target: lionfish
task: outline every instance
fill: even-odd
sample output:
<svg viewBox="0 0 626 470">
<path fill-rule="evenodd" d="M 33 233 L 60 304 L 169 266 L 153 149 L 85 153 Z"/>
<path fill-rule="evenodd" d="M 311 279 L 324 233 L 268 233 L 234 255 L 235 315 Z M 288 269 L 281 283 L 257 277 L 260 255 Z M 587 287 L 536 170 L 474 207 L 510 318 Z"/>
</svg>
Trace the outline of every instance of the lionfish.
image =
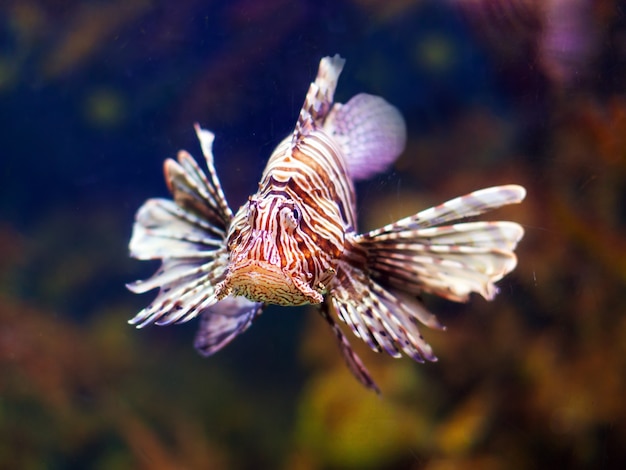
<svg viewBox="0 0 626 470">
<path fill-rule="evenodd" d="M 418 323 L 440 329 L 444 328 L 424 306 L 420 296 L 424 293 L 435 294 L 457 302 L 467 301 L 472 291 L 491 301 L 498 291 L 494 283 L 515 268 L 517 260 L 513 251 L 524 233 L 520 225 L 509 221 L 456 223 L 500 206 L 522 202 L 526 192 L 521 186 L 509 185 L 486 188 L 451 200 L 367 233 L 358 234 L 354 183 L 386 170 L 403 151 L 406 139 L 405 123 L 398 110 L 378 96 L 358 94 L 343 105 L 332 101 L 345 60 L 337 55 L 321 59 L 316 79 L 310 86 L 293 133 L 280 142 L 270 157 L 256 192 L 233 216 L 215 172 L 212 149 L 213 133 L 194 125 L 206 162 L 208 174 L 202 170 L 188 152 L 180 150 L 177 161 L 168 158 L 164 164 L 165 178 L 173 199 L 149 199 L 138 209 L 129 248 L 132 258 L 162 260 L 162 265 L 151 278 L 127 285 L 130 290 L 140 294 L 159 287 L 157 298 L 128 322 L 136 326 L 180 324 L 200 315 L 200 326 L 194 344 L 201 355 L 210 356 L 245 331 L 268 304 L 287 306 L 315 305 L 334 333 L 349 369 L 366 387 L 380 391 L 334 318 L 338 318 L 373 350 L 400 358 L 401 352 L 419 362 L 436 360 L 431 348 L 419 332 Z"/>
</svg>

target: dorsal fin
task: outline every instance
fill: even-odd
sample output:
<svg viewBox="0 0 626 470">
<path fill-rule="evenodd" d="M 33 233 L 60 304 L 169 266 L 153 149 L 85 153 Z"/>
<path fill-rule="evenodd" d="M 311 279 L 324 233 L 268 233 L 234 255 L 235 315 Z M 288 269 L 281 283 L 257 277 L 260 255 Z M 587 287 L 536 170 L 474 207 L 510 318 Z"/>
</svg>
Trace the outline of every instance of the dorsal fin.
<svg viewBox="0 0 626 470">
<path fill-rule="evenodd" d="M 310 86 L 303 105 L 294 131 L 292 143 L 295 145 L 302 137 L 306 135 L 315 127 L 321 127 L 332 106 L 334 94 L 339 76 L 346 61 L 337 54 L 333 57 L 324 57 L 320 62 L 317 76 L 314 82 Z"/>
<path fill-rule="evenodd" d="M 345 104 L 333 104 L 335 89 L 345 62 L 338 54 L 333 57 L 324 57 L 320 62 L 317 77 L 309 88 L 292 137 L 292 146 L 295 146 L 314 129 L 322 128 L 329 134 L 333 136 L 342 149 L 351 177 L 356 180 L 369 178 L 376 174 L 386 170 L 396 159 L 404 149 L 406 141 L 406 130 L 404 120 L 398 110 L 380 97 L 367 94 L 357 94 Z"/>
</svg>

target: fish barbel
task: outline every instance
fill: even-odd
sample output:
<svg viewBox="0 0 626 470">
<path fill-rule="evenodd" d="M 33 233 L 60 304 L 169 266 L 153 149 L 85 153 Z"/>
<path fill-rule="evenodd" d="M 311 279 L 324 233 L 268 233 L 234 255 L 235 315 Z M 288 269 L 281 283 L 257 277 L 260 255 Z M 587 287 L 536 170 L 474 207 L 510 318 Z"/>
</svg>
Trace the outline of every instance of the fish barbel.
<svg viewBox="0 0 626 470">
<path fill-rule="evenodd" d="M 436 360 L 431 348 L 419 332 L 418 322 L 433 328 L 443 328 L 420 300 L 421 293 L 435 294 L 454 301 L 467 301 L 472 291 L 491 301 L 498 291 L 494 284 L 516 267 L 514 249 L 523 235 L 523 228 L 515 222 L 459 222 L 466 218 L 524 200 L 525 189 L 511 184 L 484 189 L 451 200 L 368 233 L 358 234 L 354 182 L 387 170 L 404 149 L 406 138 L 405 122 L 397 109 L 378 96 L 358 94 L 343 105 L 332 100 L 345 61 L 337 55 L 321 59 L 316 80 L 311 83 L 293 133 L 280 142 L 270 157 L 259 184 L 259 190 L 233 215 L 215 172 L 212 149 L 214 134 L 195 125 L 208 173 L 203 171 L 189 153 L 180 150 L 177 160 L 167 159 L 164 165 L 165 178 L 173 199 L 149 199 L 138 209 L 130 243 L 130 255 L 139 259 L 162 259 L 162 265 L 151 278 L 127 285 L 130 290 L 139 294 L 159 287 L 157 298 L 128 322 L 140 328 L 149 324 L 166 325 L 201 317 L 194 347 L 203 355 L 212 355 L 245 330 L 268 304 L 291 306 L 314 304 L 333 330 L 349 368 L 366 387 L 379 390 L 334 318 L 338 318 L 372 349 L 398 358 L 403 353 L 419 362 Z"/>
</svg>

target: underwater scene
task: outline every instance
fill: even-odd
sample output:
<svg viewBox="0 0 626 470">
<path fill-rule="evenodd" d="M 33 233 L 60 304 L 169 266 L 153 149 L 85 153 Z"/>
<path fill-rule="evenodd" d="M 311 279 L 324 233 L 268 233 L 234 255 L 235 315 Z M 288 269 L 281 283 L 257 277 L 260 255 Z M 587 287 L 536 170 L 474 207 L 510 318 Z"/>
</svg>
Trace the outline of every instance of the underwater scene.
<svg viewBox="0 0 626 470">
<path fill-rule="evenodd" d="M 626 6 L 619 0 L 180 0 L 3 0 L 0 9 L 0 469 L 527 469 L 531 468 L 626 469 Z"/>
</svg>

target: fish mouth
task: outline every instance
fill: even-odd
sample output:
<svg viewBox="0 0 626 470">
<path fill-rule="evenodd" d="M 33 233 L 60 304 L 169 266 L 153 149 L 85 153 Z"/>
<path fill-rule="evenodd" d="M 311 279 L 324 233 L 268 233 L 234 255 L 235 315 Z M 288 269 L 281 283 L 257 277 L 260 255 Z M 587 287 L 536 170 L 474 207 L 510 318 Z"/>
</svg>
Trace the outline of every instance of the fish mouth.
<svg viewBox="0 0 626 470">
<path fill-rule="evenodd" d="M 252 301 L 287 306 L 297 306 L 307 304 L 316 304 L 323 301 L 323 296 L 307 284 L 278 265 L 259 260 L 248 260 L 230 267 L 227 275 L 224 281 L 218 285 L 217 297 L 221 299 L 228 295 L 239 296 L 244 296 Z"/>
</svg>

